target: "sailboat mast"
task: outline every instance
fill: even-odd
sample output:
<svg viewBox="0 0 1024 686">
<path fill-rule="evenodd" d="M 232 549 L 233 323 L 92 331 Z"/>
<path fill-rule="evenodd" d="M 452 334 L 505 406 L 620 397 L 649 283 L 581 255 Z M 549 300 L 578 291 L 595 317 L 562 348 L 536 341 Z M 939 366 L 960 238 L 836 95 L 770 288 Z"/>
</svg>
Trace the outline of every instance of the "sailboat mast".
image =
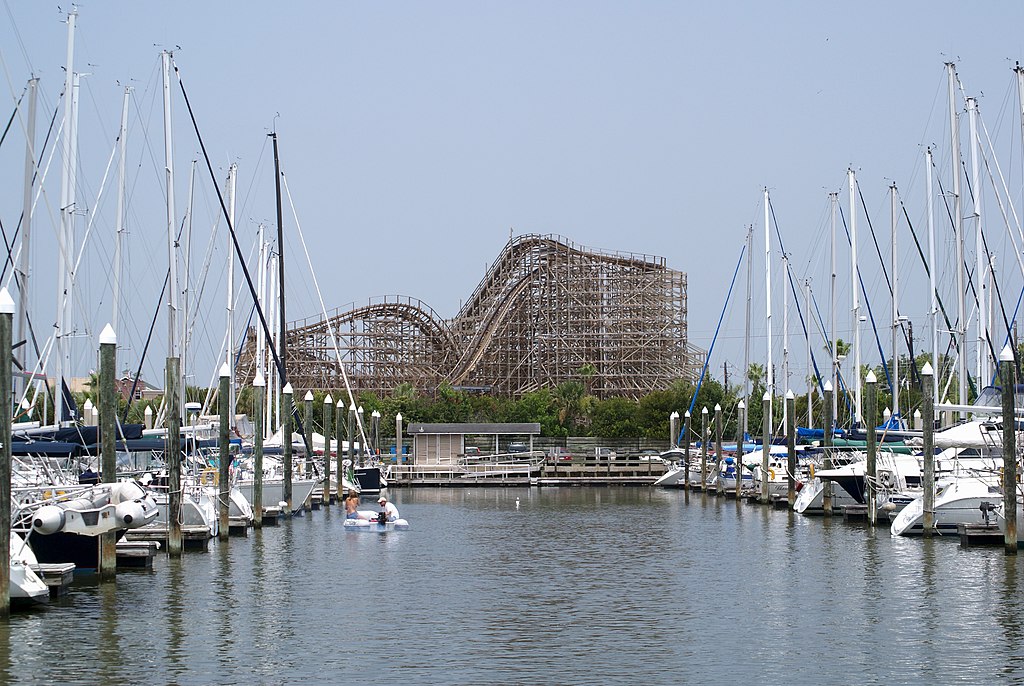
<svg viewBox="0 0 1024 686">
<path fill-rule="evenodd" d="M 74 130 L 72 123 L 74 115 L 73 93 L 75 83 L 73 62 L 74 54 L 74 36 L 78 10 L 72 9 L 67 18 L 68 32 L 64 94 L 64 103 L 62 147 L 62 178 L 60 199 L 60 225 L 58 239 L 58 295 L 55 331 L 56 358 L 55 423 L 59 426 L 62 418 L 64 406 L 63 387 L 63 379 L 65 372 L 65 310 L 64 303 L 69 285 L 68 273 L 71 255 L 67 240 L 72 231 L 74 216 L 74 162 L 72 150 L 76 146 L 73 140 Z"/>
<path fill-rule="evenodd" d="M 927 216 L 928 229 L 930 308 L 929 312 L 932 338 L 932 366 L 936 376 L 932 384 L 933 390 L 933 402 L 938 403 L 941 374 L 941 370 L 938 364 L 938 315 L 936 273 L 934 218 L 933 159 L 930 145 L 926 151 Z"/>
<path fill-rule="evenodd" d="M 783 308 L 783 385 L 786 392 L 790 391 L 789 346 L 789 289 L 786 287 L 789 273 L 788 255 L 783 250 L 782 255 L 783 274 L 782 278 Z M 783 403 L 783 414 L 782 427 L 788 427 L 788 403 Z"/>
<path fill-rule="evenodd" d="M 744 393 L 743 397 L 744 405 L 750 407 L 750 386 L 749 372 L 750 364 L 750 340 L 751 318 L 753 259 L 753 225 L 748 225 L 747 238 L 747 283 L 745 325 L 744 356 Z M 743 412 L 743 427 L 744 437 L 748 432 L 748 412 Z"/>
<path fill-rule="evenodd" d="M 954 333 L 957 347 L 959 404 L 966 405 L 967 401 L 966 335 L 966 311 L 965 292 L 963 215 L 961 189 L 961 156 L 958 117 L 956 103 L 956 85 L 957 79 L 954 62 L 946 63 L 948 78 L 948 97 L 953 174 L 952 185 L 954 204 L 954 221 L 956 252 L 955 268 L 957 277 L 958 317 Z M 966 418 L 966 411 L 960 410 L 960 418 Z"/>
<path fill-rule="evenodd" d="M 178 289 L 177 266 L 177 259 L 175 247 L 176 226 L 174 204 L 173 158 L 171 134 L 170 55 L 169 51 L 162 51 L 163 82 L 163 104 L 165 155 L 166 208 L 169 274 L 168 295 L 168 357 L 177 357 L 178 342 L 177 337 Z"/>
<path fill-rule="evenodd" d="M 897 241 L 897 227 L 898 219 L 896 197 L 896 186 L 894 182 L 890 186 L 891 216 L 891 255 L 892 289 L 891 309 L 892 321 L 891 325 L 892 341 L 892 416 L 898 416 L 900 412 L 899 398 L 900 388 L 899 363 L 898 332 L 901 325 L 898 304 L 898 264 Z"/>
<path fill-rule="evenodd" d="M 20 253 L 18 271 L 19 300 L 16 341 L 27 341 L 28 337 L 27 316 L 29 305 L 28 297 L 29 289 L 30 254 L 30 243 L 32 227 L 32 191 L 36 165 L 34 145 L 36 121 L 36 109 L 39 79 L 34 77 L 28 81 L 28 110 L 26 128 L 26 147 L 24 169 L 24 182 Z M 22 370 L 28 370 L 28 345 L 23 345 L 15 351 L 16 359 L 20 362 Z M 18 374 L 16 384 L 17 397 L 21 397 L 28 383 L 28 378 Z"/>
<path fill-rule="evenodd" d="M 234 309 L 234 255 L 231 231 L 235 224 L 237 164 L 232 163 L 229 167 L 227 184 L 228 200 L 229 229 L 227 237 L 228 241 L 227 295 L 226 322 L 227 327 L 226 360 L 229 376 L 229 397 L 223 400 L 227 403 L 229 427 L 233 431 L 235 427 L 235 375 L 234 352 L 234 329 L 233 325 Z"/>
<path fill-rule="evenodd" d="M 861 363 L 860 306 L 858 275 L 857 238 L 856 224 L 857 220 L 856 199 L 856 183 L 855 172 L 848 168 L 850 213 L 851 271 L 853 331 L 854 365 L 852 372 L 854 380 L 855 412 L 854 423 L 859 425 L 862 420 L 862 387 L 860 371 Z"/>
<path fill-rule="evenodd" d="M 122 268 L 122 259 L 123 242 L 125 229 L 124 225 L 126 176 L 126 145 L 130 87 L 125 87 L 124 92 L 118 141 L 119 145 L 119 164 L 116 226 L 115 233 L 116 237 L 113 280 L 113 298 L 111 324 L 113 331 L 119 331 L 119 315 Z"/>
<path fill-rule="evenodd" d="M 280 180 L 281 176 L 279 160 L 278 140 L 276 131 L 270 134 L 273 140 L 276 200 L 278 251 L 278 292 L 279 322 L 279 355 L 281 368 L 278 383 L 283 388 L 287 383 L 286 331 L 285 290 L 285 268 L 283 232 L 283 213 Z"/>
<path fill-rule="evenodd" d="M 970 152 L 972 172 L 973 212 L 976 240 L 976 264 L 975 275 L 978 285 L 977 293 L 978 307 L 976 365 L 976 376 L 984 386 L 991 376 L 988 354 L 988 328 L 989 324 L 988 271 L 985 258 L 986 253 L 983 234 L 982 213 L 982 193 L 979 160 L 980 141 L 978 135 L 977 121 L 978 115 L 978 104 L 976 98 L 971 97 L 966 99 L 969 118 L 970 142 Z"/>
<path fill-rule="evenodd" d="M 840 387 L 838 375 L 839 367 L 838 351 L 836 333 L 837 256 L 836 233 L 836 224 L 838 200 L 838 192 L 830 192 L 829 197 L 830 205 L 831 253 L 830 300 L 830 318 L 831 376 L 832 384 L 835 391 L 832 395 L 832 416 L 834 421 L 838 420 L 837 410 L 838 406 L 837 398 Z M 827 431 L 833 427 L 825 427 Z"/>
<path fill-rule="evenodd" d="M 766 186 L 764 192 L 764 222 L 765 244 L 765 270 L 766 296 L 767 360 L 765 372 L 766 378 L 766 391 L 769 395 L 767 427 L 769 436 L 773 433 L 772 420 L 772 409 L 774 390 L 772 348 L 771 271 L 771 258 L 769 220 L 769 192 Z"/>
<path fill-rule="evenodd" d="M 811 350 L 811 335 L 810 330 L 811 314 L 811 288 L 810 279 L 805 279 L 805 310 L 807 314 L 808 327 L 805 333 L 805 346 L 807 369 L 807 424 L 809 428 L 813 428 L 813 415 L 812 390 L 815 379 L 813 368 Z"/>
</svg>

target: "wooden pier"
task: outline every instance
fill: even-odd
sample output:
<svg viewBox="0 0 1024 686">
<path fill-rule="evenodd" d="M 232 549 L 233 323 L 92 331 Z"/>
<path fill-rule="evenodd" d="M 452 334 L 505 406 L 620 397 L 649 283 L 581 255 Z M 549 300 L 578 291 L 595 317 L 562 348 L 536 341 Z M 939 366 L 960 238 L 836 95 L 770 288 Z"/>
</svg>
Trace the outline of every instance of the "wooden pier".
<svg viewBox="0 0 1024 686">
<path fill-rule="evenodd" d="M 967 524 L 961 523 L 957 527 L 961 547 L 991 546 L 1004 544 L 1004 533 L 997 524 Z"/>
<path fill-rule="evenodd" d="M 31 565 L 32 569 L 49 588 L 50 596 L 52 598 L 60 597 L 66 594 L 74 578 L 75 565 L 72 563 L 49 563 Z"/>
<path fill-rule="evenodd" d="M 181 527 L 183 544 L 186 549 L 204 551 L 208 549 L 209 541 L 212 536 L 210 527 L 201 525 L 184 525 Z M 158 527 L 147 526 L 138 529 L 128 530 L 125 535 L 125 539 L 130 542 L 139 541 L 154 541 L 166 546 L 168 538 L 168 530 L 166 526 Z"/>
<path fill-rule="evenodd" d="M 149 540 L 131 541 L 122 539 L 116 546 L 117 570 L 130 569 L 152 569 L 154 559 L 161 546 L 160 542 Z"/>
</svg>

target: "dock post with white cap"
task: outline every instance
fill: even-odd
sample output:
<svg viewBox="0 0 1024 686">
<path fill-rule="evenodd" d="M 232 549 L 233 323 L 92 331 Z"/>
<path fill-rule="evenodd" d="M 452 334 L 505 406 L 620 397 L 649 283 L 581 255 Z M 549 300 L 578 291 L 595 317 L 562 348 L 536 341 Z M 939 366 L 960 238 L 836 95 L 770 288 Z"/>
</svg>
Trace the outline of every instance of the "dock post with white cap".
<svg viewBox="0 0 1024 686">
<path fill-rule="evenodd" d="M 865 425 L 867 462 L 865 481 L 869 523 L 873 526 L 877 524 L 877 458 L 876 435 L 874 423 L 877 412 L 877 379 L 873 371 L 869 370 L 865 378 L 867 386 L 866 391 L 866 415 L 863 420 Z"/>
<path fill-rule="evenodd" d="M 823 408 L 825 415 L 825 419 L 823 423 L 824 430 L 823 445 L 823 469 L 828 470 L 833 468 L 832 453 L 834 425 L 833 402 L 833 388 L 831 380 L 826 380 L 824 387 Z M 823 516 L 831 516 L 833 512 L 832 481 L 824 478 L 823 483 Z"/>
<path fill-rule="evenodd" d="M 15 304 L 8 290 L 0 287 L 0 390 L 5 398 L 3 410 L 0 414 L 0 560 L 5 561 L 0 566 L 0 589 L 4 590 L 0 595 L 0 617 L 7 617 L 10 613 L 10 595 L 7 591 L 10 583 L 10 540 L 11 518 L 11 487 L 12 465 L 10 396 L 12 388 L 12 332 Z"/>
<path fill-rule="evenodd" d="M 99 382 L 99 389 L 101 468 L 101 479 L 103 483 L 113 483 L 117 482 L 116 465 L 116 406 L 115 402 L 116 336 L 112 326 L 108 323 L 101 333 L 99 340 L 100 365 Z M 116 545 L 116 532 L 110 531 L 100 535 L 100 554 L 97 572 L 101 581 L 114 579 L 116 575 L 117 556 Z"/>
<path fill-rule="evenodd" d="M 785 398 L 787 413 L 786 431 L 787 437 L 787 500 L 791 510 L 796 501 L 796 489 L 795 476 L 796 472 L 795 421 L 796 416 L 795 409 L 795 397 L 792 390 L 787 390 Z"/>
<path fill-rule="evenodd" d="M 293 511 L 292 502 L 293 479 L 292 466 L 292 425 L 293 403 L 293 388 L 289 381 L 282 390 L 281 427 L 284 478 L 283 485 L 283 499 L 286 504 L 286 516 L 291 516 Z"/>
<path fill-rule="evenodd" d="M 1017 529 L 1017 489 L 1015 431 L 1016 427 L 1015 414 L 1015 392 L 1016 384 L 1013 352 L 1010 346 L 1005 346 L 999 355 L 1001 383 L 1002 387 L 1003 467 L 1004 540 L 1006 555 L 1016 555 L 1018 550 Z"/>
<path fill-rule="evenodd" d="M 330 496 L 330 489 L 331 471 L 330 467 L 331 447 L 331 439 L 334 409 L 334 404 L 332 396 L 328 393 L 325 397 L 323 403 L 324 462 L 324 478 L 322 494 L 323 507 L 329 507 L 331 503 Z"/>
<path fill-rule="evenodd" d="M 922 437 L 923 441 L 922 450 L 924 467 L 923 476 L 923 536 L 929 537 L 935 534 L 935 521 L 934 517 L 935 499 L 935 465 L 934 442 L 934 401 L 932 384 L 934 380 L 933 370 L 930 363 L 926 362 L 921 373 L 923 385 L 922 391 L 922 403 L 924 423 Z"/>
<path fill-rule="evenodd" d="M 229 470 L 231 461 L 230 448 L 230 421 L 229 416 L 232 411 L 230 407 L 230 369 L 227 363 L 223 363 L 219 371 L 219 386 L 218 405 L 220 409 L 219 429 L 218 498 L 218 538 L 222 541 L 227 541 L 229 537 L 229 499 L 230 495 Z"/>
<path fill-rule="evenodd" d="M 252 505 L 253 513 L 253 523 L 255 528 L 262 528 L 263 502 L 263 457 L 264 423 L 263 402 L 264 404 L 266 382 L 261 371 L 257 371 L 253 384 L 254 396 L 254 435 L 253 448 L 254 470 L 253 499 Z"/>
</svg>

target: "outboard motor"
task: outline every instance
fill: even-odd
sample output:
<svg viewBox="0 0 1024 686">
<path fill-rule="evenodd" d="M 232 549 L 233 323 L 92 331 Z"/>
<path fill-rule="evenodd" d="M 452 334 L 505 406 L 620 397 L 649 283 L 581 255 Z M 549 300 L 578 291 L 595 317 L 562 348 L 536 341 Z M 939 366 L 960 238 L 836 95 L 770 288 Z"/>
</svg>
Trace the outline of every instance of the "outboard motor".
<svg viewBox="0 0 1024 686">
<path fill-rule="evenodd" d="M 386 512 L 382 511 L 378 514 L 377 520 L 376 520 L 378 524 L 385 524 L 387 521 L 387 516 Z"/>
<path fill-rule="evenodd" d="M 994 504 L 987 501 L 982 501 L 979 506 L 984 522 L 986 526 L 990 525 L 990 514 L 994 512 L 996 508 Z"/>
</svg>

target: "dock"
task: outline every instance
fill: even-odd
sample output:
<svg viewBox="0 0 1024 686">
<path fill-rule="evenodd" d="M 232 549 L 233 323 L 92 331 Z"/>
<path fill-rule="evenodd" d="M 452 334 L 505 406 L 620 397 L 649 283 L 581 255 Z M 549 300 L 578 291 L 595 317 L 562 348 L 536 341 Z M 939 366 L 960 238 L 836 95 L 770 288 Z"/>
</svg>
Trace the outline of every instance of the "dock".
<svg viewBox="0 0 1024 686">
<path fill-rule="evenodd" d="M 211 530 L 208 526 L 198 525 L 183 525 L 181 529 L 184 549 L 208 551 L 209 541 L 212 536 Z M 155 527 L 147 526 L 137 529 L 132 529 L 127 531 L 124 538 L 130 542 L 143 541 L 151 541 L 166 545 L 168 538 L 168 528 L 164 526 Z"/>
<path fill-rule="evenodd" d="M 75 565 L 72 563 L 48 563 L 31 565 L 32 569 L 49 588 L 50 596 L 52 598 L 60 597 L 66 594 L 74 578 Z"/>
<path fill-rule="evenodd" d="M 961 547 L 969 547 L 999 545 L 1003 545 L 1005 541 L 1004 533 L 997 524 L 970 524 L 960 523 L 957 527 Z"/>
<path fill-rule="evenodd" d="M 160 542 L 149 540 L 131 541 L 122 539 L 116 546 L 117 562 L 117 571 L 128 569 L 152 569 L 154 559 L 161 546 Z"/>
</svg>

